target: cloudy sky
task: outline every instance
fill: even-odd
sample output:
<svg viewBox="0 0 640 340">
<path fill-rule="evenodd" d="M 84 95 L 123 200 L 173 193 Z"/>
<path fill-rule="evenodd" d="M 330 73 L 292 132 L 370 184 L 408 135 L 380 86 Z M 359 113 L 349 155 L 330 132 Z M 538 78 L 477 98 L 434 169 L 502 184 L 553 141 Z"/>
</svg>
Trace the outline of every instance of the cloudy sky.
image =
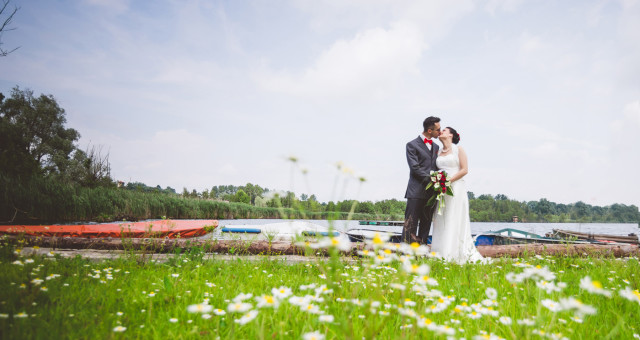
<svg viewBox="0 0 640 340">
<path fill-rule="evenodd" d="M 619 203 L 640 205 L 640 21 L 640 1 L 529 1 L 507 0 L 467 1 L 332 0 L 253 1 L 11 0 L 20 7 L 11 30 L 2 36 L 3 48 L 21 47 L 0 61 L 0 92 L 8 94 L 15 85 L 54 96 L 67 113 L 68 125 L 81 132 L 80 148 L 95 145 L 109 151 L 114 179 L 200 191 L 214 185 L 255 183 L 264 187 L 317 195 L 320 201 L 354 198 L 361 200 L 403 199 L 408 176 L 404 145 L 421 132 L 423 119 L 432 114 L 459 131 L 469 158 L 468 188 L 476 194 L 504 194 L 519 201 L 545 198 L 560 203 L 584 202 L 596 205 Z M 350 171 L 338 171 L 337 161 Z M 295 167 L 286 158 L 298 157 Z"/>
</svg>

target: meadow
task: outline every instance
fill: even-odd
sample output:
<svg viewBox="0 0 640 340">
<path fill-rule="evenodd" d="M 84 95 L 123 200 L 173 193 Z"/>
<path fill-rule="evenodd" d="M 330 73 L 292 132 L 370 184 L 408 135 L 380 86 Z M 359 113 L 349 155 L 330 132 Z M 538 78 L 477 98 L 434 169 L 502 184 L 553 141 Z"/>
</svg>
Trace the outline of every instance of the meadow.
<svg viewBox="0 0 640 340">
<path fill-rule="evenodd" d="M 284 258 L 265 258 L 259 261 L 239 260 L 228 261 L 204 259 L 204 253 L 197 249 L 176 253 L 165 262 L 155 262 L 151 257 L 130 253 L 116 260 L 93 262 L 82 258 L 66 259 L 53 252 L 45 256 L 25 256 L 23 250 L 3 239 L 0 245 L 0 339 L 119 339 L 190 339 L 194 338 L 231 339 L 405 339 L 428 338 L 457 339 L 640 339 L 640 276 L 639 258 L 601 258 L 532 256 L 518 259 L 502 258 L 485 263 L 459 265 L 438 260 L 422 246 L 389 244 L 375 237 L 372 251 L 366 251 L 355 257 L 342 256 L 338 250 L 345 246 L 337 240 L 325 239 L 309 245 L 313 248 L 327 248 L 329 256 L 313 257 L 306 263 L 290 263 Z"/>
</svg>

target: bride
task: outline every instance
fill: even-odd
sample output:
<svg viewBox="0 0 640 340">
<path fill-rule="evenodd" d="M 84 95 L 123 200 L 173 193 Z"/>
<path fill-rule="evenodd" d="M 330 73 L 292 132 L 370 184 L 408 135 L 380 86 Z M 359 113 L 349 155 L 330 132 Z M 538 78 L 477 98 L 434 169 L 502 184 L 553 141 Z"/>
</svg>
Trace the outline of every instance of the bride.
<svg viewBox="0 0 640 340">
<path fill-rule="evenodd" d="M 461 264 L 469 262 L 487 261 L 475 248 L 474 241 L 471 236 L 468 198 L 464 180 L 464 176 L 468 173 L 467 157 L 463 148 L 457 145 L 460 140 L 460 135 L 452 127 L 448 127 L 443 130 L 439 138 L 444 146 L 439 152 L 436 162 L 438 169 L 446 171 L 452 186 L 453 196 L 443 195 L 445 205 L 441 212 L 434 212 L 431 251 L 447 261 L 453 261 Z"/>
</svg>

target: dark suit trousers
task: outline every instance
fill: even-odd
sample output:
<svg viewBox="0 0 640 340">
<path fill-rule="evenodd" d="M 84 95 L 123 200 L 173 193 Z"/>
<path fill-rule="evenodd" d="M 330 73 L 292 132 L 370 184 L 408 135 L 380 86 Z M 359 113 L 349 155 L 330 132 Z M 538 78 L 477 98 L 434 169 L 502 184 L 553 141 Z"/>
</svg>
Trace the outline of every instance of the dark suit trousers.
<svg viewBox="0 0 640 340">
<path fill-rule="evenodd" d="M 431 225 L 433 214 L 435 210 L 435 204 L 427 208 L 427 199 L 407 198 L 407 206 L 405 212 L 405 218 L 402 236 L 402 242 L 408 243 L 417 242 L 426 245 Z"/>
</svg>

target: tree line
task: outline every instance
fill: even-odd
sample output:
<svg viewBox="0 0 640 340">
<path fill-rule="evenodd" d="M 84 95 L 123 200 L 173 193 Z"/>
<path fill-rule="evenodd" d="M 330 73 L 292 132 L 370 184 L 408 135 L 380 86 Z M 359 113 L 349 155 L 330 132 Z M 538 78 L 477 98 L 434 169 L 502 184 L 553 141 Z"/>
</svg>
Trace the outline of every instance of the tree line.
<svg viewBox="0 0 640 340">
<path fill-rule="evenodd" d="M 32 90 L 15 87 L 8 98 L 0 92 L 0 223 L 54 223 L 70 221 L 103 221 L 124 219 L 177 218 L 344 218 L 402 220 L 406 204 L 404 200 L 389 199 L 375 202 L 349 200 L 321 202 L 311 193 L 296 194 L 290 191 L 278 191 L 250 183 L 243 185 L 216 185 L 201 191 L 184 188 L 181 193 L 170 187 L 150 186 L 140 182 L 126 183 L 112 179 L 108 152 L 104 152 L 101 146 L 78 147 L 79 132 L 66 126 L 66 114 L 52 95 L 35 96 Z M 637 206 L 618 204 L 601 207 L 578 202 L 571 204 L 558 204 L 543 198 L 538 201 L 520 202 L 501 194 L 493 196 L 485 194 L 477 197 L 469 191 L 470 215 L 472 221 L 491 222 L 511 222 L 516 216 L 522 222 L 640 222 L 640 214 Z"/>
</svg>

